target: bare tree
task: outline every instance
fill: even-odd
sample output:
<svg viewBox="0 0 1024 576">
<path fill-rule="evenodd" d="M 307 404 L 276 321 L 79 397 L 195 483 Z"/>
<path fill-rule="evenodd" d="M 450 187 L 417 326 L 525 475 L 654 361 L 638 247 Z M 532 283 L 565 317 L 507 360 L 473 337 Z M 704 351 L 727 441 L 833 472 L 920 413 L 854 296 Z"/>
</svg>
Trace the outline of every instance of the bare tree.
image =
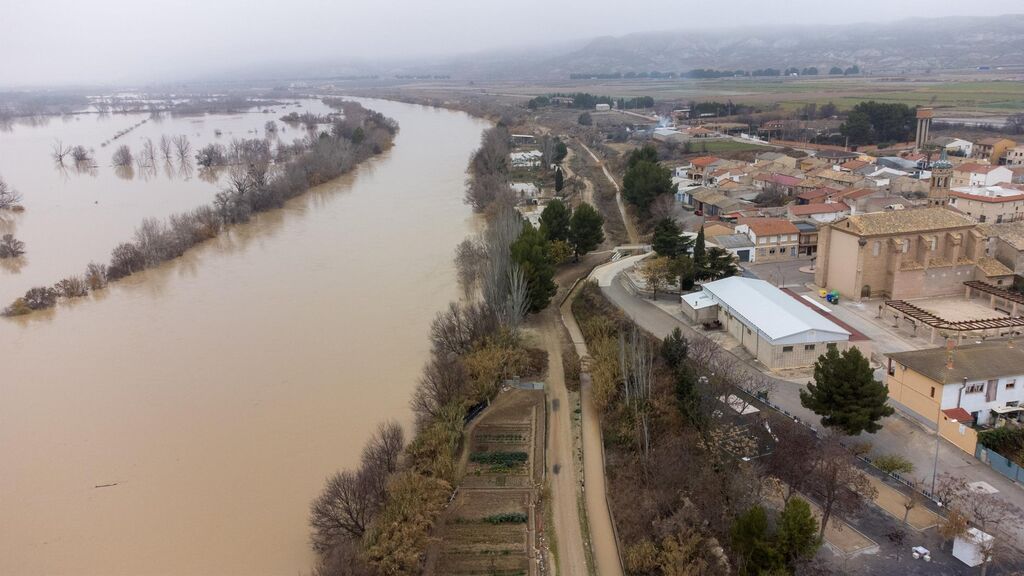
<svg viewBox="0 0 1024 576">
<path fill-rule="evenodd" d="M 458 281 L 465 299 L 470 299 L 479 286 L 486 260 L 486 248 L 480 242 L 473 239 L 467 238 L 457 246 L 455 260 Z"/>
<path fill-rule="evenodd" d="M 131 150 L 128 145 L 121 144 L 115 151 L 112 157 L 112 162 L 115 167 L 124 168 L 132 167 L 131 166 L 134 160 Z"/>
<path fill-rule="evenodd" d="M 65 159 L 71 152 L 71 147 L 64 145 L 61 140 L 56 140 L 53 145 L 51 154 L 57 164 L 63 165 Z"/>
<path fill-rule="evenodd" d="M 25 253 L 24 246 L 24 242 L 16 239 L 12 234 L 8 233 L 0 237 L 0 259 L 5 258 L 16 258 L 21 256 Z"/>
<path fill-rule="evenodd" d="M 107 269 L 106 265 L 93 262 L 87 266 L 85 276 L 85 281 L 89 289 L 94 291 L 105 287 L 107 283 Z"/>
<path fill-rule="evenodd" d="M 853 458 L 834 436 L 824 439 L 818 452 L 813 480 L 812 491 L 816 492 L 822 503 L 822 517 L 819 538 L 824 537 L 824 532 L 832 515 L 836 513 L 843 515 L 854 512 L 864 501 L 873 499 L 876 491 L 865 474 L 858 468 Z"/>
<path fill-rule="evenodd" d="M 19 205 L 22 198 L 21 194 L 7 183 L 1 176 L 0 178 L 0 210 L 9 210 Z"/>
<path fill-rule="evenodd" d="M 156 150 L 152 139 L 148 138 L 144 142 L 141 154 L 141 161 L 145 167 L 155 167 L 156 157 Z"/>
<path fill-rule="evenodd" d="M 1005 534 L 1006 527 L 1019 522 L 1024 515 L 1024 511 L 995 494 L 980 490 L 968 485 L 964 480 L 954 477 L 944 477 L 940 486 L 942 497 L 948 499 L 950 510 L 962 516 L 980 531 L 991 536 L 990 540 L 978 543 L 982 558 L 981 575 L 985 575 L 990 564 L 999 558 L 1014 554 L 1013 547 L 1010 542 L 1010 537 Z M 944 532 L 954 537 L 966 534 L 966 527 L 959 526 L 955 522 L 948 520 Z"/>
<path fill-rule="evenodd" d="M 517 334 L 519 327 L 529 311 L 529 287 L 524 272 L 518 263 L 513 263 L 508 271 L 509 277 L 509 295 L 503 319 L 503 323 L 513 335 Z"/>
<path fill-rule="evenodd" d="M 178 135 L 173 138 L 173 142 L 179 162 L 183 165 L 190 164 L 192 147 L 188 139 L 185 135 Z"/>
<path fill-rule="evenodd" d="M 787 487 L 785 498 L 786 503 L 794 493 L 804 491 L 811 482 L 816 465 L 815 459 L 808 456 L 815 453 L 817 449 L 817 439 L 806 427 L 794 422 L 786 422 L 772 426 L 772 431 L 777 441 L 778 448 L 771 453 L 768 460 L 768 470 L 785 483 Z"/>
<path fill-rule="evenodd" d="M 483 277 L 483 290 L 484 302 L 495 314 L 499 314 L 505 309 L 509 296 L 509 273 L 512 264 L 510 247 L 522 232 L 522 220 L 518 213 L 511 207 L 500 207 L 489 222 L 483 240 L 487 252 L 486 265 Z"/>
<path fill-rule="evenodd" d="M 310 509 L 311 543 L 314 550 L 319 553 L 326 553 L 340 540 L 355 540 L 361 538 L 365 532 L 378 505 L 374 487 L 367 476 L 360 472 L 342 471 L 330 476 L 323 491 L 313 502 Z"/>
<path fill-rule="evenodd" d="M 654 350 L 649 338 L 633 323 L 628 335 L 624 331 L 620 331 L 619 340 L 620 372 L 622 376 L 623 398 L 625 403 L 633 412 L 636 429 L 636 438 L 638 453 L 642 456 L 645 467 L 648 461 L 650 452 L 650 413 L 652 408 L 650 403 L 652 384 L 654 376 Z"/>
<path fill-rule="evenodd" d="M 159 143 L 160 152 L 163 159 L 168 162 L 172 159 L 173 155 L 173 149 L 171 139 L 166 135 L 161 135 Z"/>
<path fill-rule="evenodd" d="M 70 153 L 73 161 L 78 165 L 92 162 L 91 161 L 91 155 L 85 147 L 81 145 L 77 145 L 72 148 Z"/>
<path fill-rule="evenodd" d="M 400 425 L 395 420 L 379 424 L 377 429 L 364 447 L 361 459 L 362 473 L 366 475 L 376 493 L 379 502 L 383 502 L 386 496 L 387 479 L 398 470 L 400 457 L 404 448 L 404 434 Z"/>
<path fill-rule="evenodd" d="M 425 366 L 410 403 L 418 425 L 421 429 L 439 417 L 443 408 L 463 397 L 468 387 L 469 376 L 459 356 L 443 350 L 435 349 L 430 360 Z"/>
</svg>

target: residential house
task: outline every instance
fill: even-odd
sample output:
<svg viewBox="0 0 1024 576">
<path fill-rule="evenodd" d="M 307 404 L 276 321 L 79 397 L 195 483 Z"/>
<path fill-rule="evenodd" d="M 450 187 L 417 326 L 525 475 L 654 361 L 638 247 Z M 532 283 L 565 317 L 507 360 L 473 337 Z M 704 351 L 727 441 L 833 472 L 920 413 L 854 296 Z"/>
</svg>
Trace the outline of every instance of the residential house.
<svg viewBox="0 0 1024 576">
<path fill-rule="evenodd" d="M 529 200 L 537 198 L 539 194 L 539 190 L 535 184 L 529 183 L 516 182 L 509 185 L 519 200 Z"/>
<path fill-rule="evenodd" d="M 1013 272 L 985 253 L 986 242 L 976 223 L 968 217 L 943 207 L 932 207 L 910 210 L 894 210 L 852 215 L 819 228 L 818 257 L 814 282 L 823 288 L 836 290 L 846 298 L 859 299 L 880 296 L 895 299 L 911 299 L 962 294 L 964 281 L 975 280 L 988 281 L 1003 280 Z"/>
<path fill-rule="evenodd" d="M 780 218 L 748 218 L 744 217 L 737 220 L 736 232 L 746 234 L 756 247 L 756 261 L 763 262 L 783 261 L 796 259 L 798 255 L 799 230 L 791 221 Z"/>
<path fill-rule="evenodd" d="M 818 225 L 812 222 L 799 220 L 792 223 L 796 226 L 799 232 L 798 247 L 798 256 L 803 257 L 811 257 L 815 256 L 817 252 L 818 236 Z"/>
<path fill-rule="evenodd" d="M 916 415 L 919 419 L 936 424 L 942 437 L 970 454 L 975 454 L 978 428 L 993 426 L 1001 416 L 1015 420 L 1021 418 L 1021 403 L 1024 399 L 1024 348 L 1010 340 L 995 339 L 960 345 L 950 349 L 938 348 L 888 354 L 886 383 L 890 399 Z"/>
<path fill-rule="evenodd" d="M 814 157 L 822 160 L 830 165 L 838 165 L 851 160 L 856 160 L 861 155 L 855 152 L 851 152 L 827 149 L 828 150 L 819 150 L 814 152 Z"/>
<path fill-rule="evenodd" d="M 1011 170 L 1004 166 L 986 165 L 970 162 L 954 166 L 951 184 L 951 188 L 962 187 L 981 187 L 990 186 L 1001 183 L 1008 183 L 1012 181 L 1013 175 Z"/>
<path fill-rule="evenodd" d="M 1016 142 L 1010 139 L 994 137 L 979 140 L 974 147 L 972 157 L 974 158 L 988 160 L 990 164 L 996 165 L 1000 164 L 1000 159 L 1006 154 L 1007 150 L 1016 146 Z"/>
<path fill-rule="evenodd" d="M 872 165 L 868 162 L 863 160 L 855 159 L 853 160 L 849 160 L 840 164 L 833 165 L 834 170 L 846 172 L 854 172 L 867 166 Z"/>
<path fill-rule="evenodd" d="M 686 175 L 687 178 L 696 182 L 704 182 L 706 176 L 715 170 L 724 160 L 711 156 L 702 156 L 691 160 L 691 165 Z"/>
<path fill-rule="evenodd" d="M 709 236 L 706 235 L 708 245 L 721 248 L 732 254 L 740 263 L 756 261 L 755 245 L 746 234 L 738 233 Z"/>
<path fill-rule="evenodd" d="M 829 223 L 850 214 L 850 207 L 846 204 L 842 202 L 830 202 L 826 203 L 818 203 L 802 205 L 788 205 L 788 215 L 792 219 L 805 219 L 820 223 Z"/>
<path fill-rule="evenodd" d="M 1024 165 L 1024 145 L 1017 145 L 1007 150 L 1005 157 L 1005 165 L 1010 166 L 1020 166 Z"/>
<path fill-rule="evenodd" d="M 760 166 L 768 164 L 773 164 L 790 169 L 796 169 L 797 165 L 797 159 L 779 152 L 762 152 L 755 157 L 754 166 Z"/>
<path fill-rule="evenodd" d="M 522 168 L 526 168 L 537 167 L 541 165 L 542 156 L 542 152 L 538 150 L 529 150 L 531 151 L 513 152 L 510 153 L 510 159 L 513 167 Z"/>
<path fill-rule="evenodd" d="M 800 183 L 801 179 L 796 177 L 778 173 L 766 174 L 761 173 L 754 176 L 752 180 L 754 187 L 760 190 L 769 189 L 774 189 L 779 191 L 788 196 L 794 195 L 796 188 Z"/>
<path fill-rule="evenodd" d="M 688 192 L 696 213 L 708 217 L 718 217 L 724 214 L 752 206 L 750 202 L 732 198 L 718 190 L 710 188 L 701 187 Z"/>
<path fill-rule="evenodd" d="M 952 188 L 949 193 L 949 204 L 961 212 L 981 223 L 990 222 L 994 223 L 1013 222 L 1024 219 L 1024 186 L 1005 184 L 985 187 L 966 187 Z"/>
</svg>

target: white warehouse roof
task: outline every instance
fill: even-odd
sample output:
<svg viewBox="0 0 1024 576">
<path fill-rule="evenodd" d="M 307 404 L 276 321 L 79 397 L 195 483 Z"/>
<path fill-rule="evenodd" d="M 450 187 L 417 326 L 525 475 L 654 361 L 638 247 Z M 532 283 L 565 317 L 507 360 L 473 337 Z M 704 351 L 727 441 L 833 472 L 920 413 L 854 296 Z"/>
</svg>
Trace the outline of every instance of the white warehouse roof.
<svg viewBox="0 0 1024 576">
<path fill-rule="evenodd" d="M 702 285 L 704 293 L 750 328 L 757 330 L 774 345 L 805 344 L 848 340 L 851 334 L 840 326 L 763 280 L 734 276 Z"/>
</svg>

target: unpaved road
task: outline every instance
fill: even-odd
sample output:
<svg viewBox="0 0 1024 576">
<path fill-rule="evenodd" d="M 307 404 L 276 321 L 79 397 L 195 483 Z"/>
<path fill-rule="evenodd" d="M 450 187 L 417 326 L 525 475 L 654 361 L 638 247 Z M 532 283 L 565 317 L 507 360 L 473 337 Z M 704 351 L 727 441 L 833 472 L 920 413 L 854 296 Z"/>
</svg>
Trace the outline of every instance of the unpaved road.
<svg viewBox="0 0 1024 576">
<path fill-rule="evenodd" d="M 548 356 L 548 375 L 546 389 L 549 410 L 547 460 L 549 471 L 554 529 L 557 537 L 557 552 L 556 573 L 560 576 L 584 576 L 588 574 L 582 531 L 577 503 L 577 481 L 573 457 L 573 438 L 570 406 L 565 382 L 561 348 L 559 318 L 555 309 L 551 308 L 544 312 L 543 339 Z"/>
<path fill-rule="evenodd" d="M 616 191 L 616 200 L 627 234 L 630 244 L 639 244 L 639 237 L 633 222 L 628 216 L 623 201 L 620 186 L 608 170 L 606 166 L 594 153 L 591 149 L 581 142 L 578 142 L 582 147 L 601 168 L 609 182 L 613 185 Z"/>
<path fill-rule="evenodd" d="M 622 576 L 623 572 L 618 551 L 614 530 L 606 496 L 605 468 L 602 436 L 600 426 L 600 417 L 593 402 L 591 381 L 589 372 L 582 372 L 581 377 L 582 430 L 584 457 L 585 502 L 596 571 L 601 576 Z M 563 303 L 560 311 L 562 320 L 568 330 L 577 353 L 581 359 L 588 357 L 588 351 L 582 334 L 571 312 L 572 296 Z"/>
</svg>

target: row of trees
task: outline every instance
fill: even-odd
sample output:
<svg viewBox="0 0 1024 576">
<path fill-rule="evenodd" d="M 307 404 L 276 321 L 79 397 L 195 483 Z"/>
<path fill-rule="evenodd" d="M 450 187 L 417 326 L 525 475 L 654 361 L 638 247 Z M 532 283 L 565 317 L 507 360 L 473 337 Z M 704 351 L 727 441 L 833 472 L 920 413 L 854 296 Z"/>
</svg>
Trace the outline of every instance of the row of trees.
<svg viewBox="0 0 1024 576">
<path fill-rule="evenodd" d="M 319 576 L 343 574 L 358 575 L 403 575 L 420 573 L 430 530 L 458 482 L 458 457 L 467 410 L 492 400 L 503 381 L 516 376 L 530 376 L 543 370 L 547 360 L 522 345 L 519 328 L 528 313 L 544 308 L 554 291 L 551 246 L 547 231 L 538 230 L 525 223 L 500 190 L 502 183 L 507 190 L 508 131 L 501 125 L 484 132 L 480 149 L 471 157 L 467 190 L 481 191 L 490 186 L 498 188 L 483 195 L 467 191 L 466 201 L 488 217 L 484 232 L 459 244 L 454 260 L 463 298 L 438 314 L 430 326 L 431 353 L 411 400 L 416 432 L 412 441 L 396 452 L 392 468 L 373 465 L 378 459 L 365 455 L 357 469 L 332 475 L 310 509 L 311 542 L 320 559 L 315 573 Z M 368 446 L 379 446 L 384 432 L 378 432 Z"/>
<path fill-rule="evenodd" d="M 758 76 L 778 76 L 784 72 L 771 68 L 758 69 L 750 71 L 740 69 L 734 70 L 721 70 L 700 68 L 682 72 L 643 71 L 614 72 L 570 73 L 570 79 L 665 79 L 682 78 L 705 79 L 731 77 Z M 804 68 L 790 67 L 784 70 L 785 75 L 797 74 L 803 76 L 815 76 L 819 74 L 818 68 L 813 66 Z M 855 65 L 845 68 L 834 66 L 829 71 L 829 75 L 855 75 L 860 73 L 859 66 Z"/>
<path fill-rule="evenodd" d="M 841 134 L 848 138 L 850 144 L 868 144 L 902 142 L 909 141 L 914 133 L 916 113 L 914 109 L 904 104 L 894 103 L 881 103 L 873 101 L 859 103 L 850 111 L 846 120 L 840 127 Z"/>
<path fill-rule="evenodd" d="M 654 98 L 649 96 L 642 96 L 627 98 L 621 97 L 617 99 L 607 96 L 596 95 L 582 92 L 575 93 L 557 93 L 535 97 L 527 102 L 527 108 L 532 110 L 552 105 L 553 102 L 566 101 L 567 106 L 578 109 L 592 109 L 598 104 L 606 104 L 621 109 L 654 108 Z"/>
<path fill-rule="evenodd" d="M 249 220 L 253 214 L 281 207 L 285 201 L 350 170 L 358 163 L 379 152 L 391 142 L 397 129 L 394 124 L 352 102 L 345 118 L 336 120 L 334 130 L 309 139 L 304 143 L 302 152 L 283 165 L 272 165 L 267 149 L 259 145 L 239 144 L 239 163 L 229 172 L 226 188 L 217 194 L 212 204 L 170 216 L 165 220 L 145 218 L 136 230 L 134 239 L 113 248 L 109 264 L 90 263 L 83 276 L 70 276 L 51 287 L 35 287 L 4 310 L 6 316 L 20 315 L 55 305 L 58 296 L 70 298 L 85 296 L 88 291 L 101 289 L 110 281 L 114 281 L 180 256 L 189 248 L 216 236 L 226 227 Z M 364 132 L 359 144 L 341 134 L 354 133 L 357 128 Z"/>
</svg>

